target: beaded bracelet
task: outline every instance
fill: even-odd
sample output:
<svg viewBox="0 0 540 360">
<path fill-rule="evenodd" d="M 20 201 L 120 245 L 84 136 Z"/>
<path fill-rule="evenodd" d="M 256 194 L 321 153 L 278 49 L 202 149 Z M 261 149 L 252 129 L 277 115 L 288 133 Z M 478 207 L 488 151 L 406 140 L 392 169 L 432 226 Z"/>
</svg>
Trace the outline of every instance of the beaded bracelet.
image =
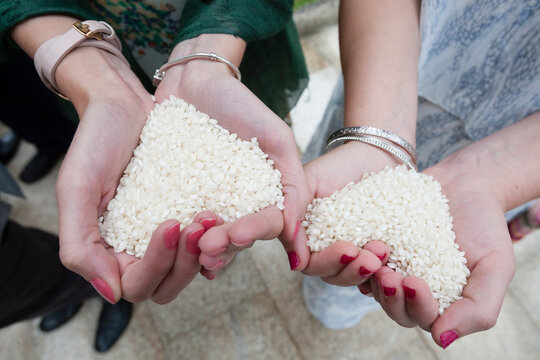
<svg viewBox="0 0 540 360">
<path fill-rule="evenodd" d="M 233 72 L 236 78 L 241 82 L 241 74 L 237 66 L 230 61 L 215 53 L 211 53 L 197 52 L 172 61 L 166 63 L 156 70 L 153 79 L 153 85 L 158 86 L 162 80 L 165 74 L 165 71 L 172 66 L 185 63 L 191 60 L 200 59 L 210 60 L 220 62 L 226 64 Z"/>
</svg>

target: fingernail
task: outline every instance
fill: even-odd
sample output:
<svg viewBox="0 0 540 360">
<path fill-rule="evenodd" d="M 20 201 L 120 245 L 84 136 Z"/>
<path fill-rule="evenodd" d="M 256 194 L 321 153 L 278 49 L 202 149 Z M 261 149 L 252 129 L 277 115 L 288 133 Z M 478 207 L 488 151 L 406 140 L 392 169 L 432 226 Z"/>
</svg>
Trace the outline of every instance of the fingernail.
<svg viewBox="0 0 540 360">
<path fill-rule="evenodd" d="M 215 218 L 211 218 L 207 219 L 204 219 L 199 222 L 203 225 L 203 226 L 205 230 L 207 230 L 212 227 L 216 225 L 217 221 L 217 219 Z"/>
<path fill-rule="evenodd" d="M 301 220 L 298 220 L 296 223 L 295 229 L 293 235 L 292 242 L 294 243 L 297 237 L 301 224 Z"/>
<path fill-rule="evenodd" d="M 404 285 L 403 286 L 404 293 L 406 298 L 410 299 L 414 299 L 416 294 L 416 293 L 415 289 L 410 288 Z"/>
<path fill-rule="evenodd" d="M 114 293 L 110 287 L 106 282 L 101 279 L 97 278 L 94 279 L 90 281 L 92 285 L 101 296 L 109 302 L 113 304 L 115 303 Z"/>
<path fill-rule="evenodd" d="M 213 272 L 211 273 L 207 273 L 206 277 L 208 281 L 209 280 L 214 280 L 216 278 L 217 274 Z"/>
<path fill-rule="evenodd" d="M 357 258 L 355 257 L 354 257 L 346 255 L 342 255 L 340 259 L 340 263 L 343 265 L 345 265 L 351 262 Z"/>
<path fill-rule="evenodd" d="M 540 226 L 540 207 L 539 207 L 536 212 L 535 218 L 536 224 L 534 225 L 539 226 Z"/>
<path fill-rule="evenodd" d="M 359 272 L 360 276 L 364 277 L 368 277 L 372 272 L 372 271 L 364 267 L 361 267 L 359 270 Z"/>
<path fill-rule="evenodd" d="M 453 330 L 448 330 L 440 335 L 440 339 L 442 348 L 445 349 L 460 336 Z"/>
<path fill-rule="evenodd" d="M 371 294 L 370 293 L 370 291 L 368 290 L 364 290 L 360 288 L 359 287 L 360 292 L 365 295 Z"/>
<path fill-rule="evenodd" d="M 197 255 L 201 253 L 201 251 L 198 245 L 198 242 L 201 237 L 204 233 L 205 232 L 205 228 L 204 227 L 193 231 L 187 237 L 186 245 L 186 249 L 189 254 Z"/>
<path fill-rule="evenodd" d="M 383 286 L 383 292 L 385 296 L 391 296 L 395 295 L 396 291 L 396 288 L 392 287 L 389 287 Z"/>
<path fill-rule="evenodd" d="M 376 256 L 381 260 L 379 261 L 384 261 L 382 260 L 386 257 L 386 253 L 383 253 L 381 256 L 377 255 Z"/>
<path fill-rule="evenodd" d="M 180 230 L 180 223 L 177 223 L 169 228 L 165 233 L 164 238 L 166 247 L 172 250 L 176 248 L 179 240 Z"/>
<path fill-rule="evenodd" d="M 220 259 L 216 264 L 210 267 L 206 267 L 205 265 L 205 269 L 209 271 L 215 271 L 220 269 L 224 264 L 224 260 L 222 259 Z"/>
<path fill-rule="evenodd" d="M 294 270 L 300 263 L 300 261 L 296 253 L 294 252 L 288 252 L 288 257 L 290 265 L 291 270 Z"/>
</svg>

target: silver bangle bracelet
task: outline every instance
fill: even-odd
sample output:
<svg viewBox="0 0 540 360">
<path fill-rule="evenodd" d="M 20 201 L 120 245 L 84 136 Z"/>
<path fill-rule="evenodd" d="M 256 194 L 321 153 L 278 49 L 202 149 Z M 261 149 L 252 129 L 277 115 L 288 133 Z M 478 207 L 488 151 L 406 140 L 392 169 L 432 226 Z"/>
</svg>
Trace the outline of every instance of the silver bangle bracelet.
<svg viewBox="0 0 540 360">
<path fill-rule="evenodd" d="M 363 142 L 377 147 L 388 152 L 397 158 L 411 169 L 417 171 L 416 163 L 411 159 L 410 155 L 401 150 L 394 144 L 374 136 L 358 134 L 359 135 L 345 135 L 337 137 L 329 138 L 326 146 L 327 152 L 331 147 L 332 145 L 338 142 L 350 140 Z"/>
<path fill-rule="evenodd" d="M 412 160 L 416 163 L 416 150 L 410 143 L 400 136 L 396 134 L 389 131 L 373 127 L 363 126 L 356 126 L 354 127 L 348 127 L 340 129 L 336 131 L 328 138 L 328 142 L 330 142 L 335 138 L 345 136 L 366 135 L 370 135 L 386 139 L 398 145 L 408 152 Z"/>
<path fill-rule="evenodd" d="M 191 60 L 199 59 L 210 60 L 220 62 L 226 64 L 230 68 L 237 79 L 241 82 L 241 74 L 237 66 L 228 60 L 217 54 L 212 52 L 212 53 L 197 52 L 172 61 L 166 63 L 156 70 L 153 79 L 153 85 L 158 86 L 163 78 L 167 69 L 175 65 L 182 64 L 187 62 Z"/>
</svg>

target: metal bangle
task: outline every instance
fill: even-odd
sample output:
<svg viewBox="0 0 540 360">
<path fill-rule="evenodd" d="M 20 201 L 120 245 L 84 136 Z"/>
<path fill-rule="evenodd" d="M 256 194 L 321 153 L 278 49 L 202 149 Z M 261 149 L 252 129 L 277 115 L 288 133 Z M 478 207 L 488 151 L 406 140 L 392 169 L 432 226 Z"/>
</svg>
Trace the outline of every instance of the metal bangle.
<svg viewBox="0 0 540 360">
<path fill-rule="evenodd" d="M 237 79 L 241 82 L 241 74 L 237 66 L 228 60 L 217 54 L 212 52 L 212 53 L 197 52 L 172 61 L 166 63 L 156 70 L 153 79 L 153 84 L 157 87 L 165 75 L 165 71 L 172 66 L 185 63 L 191 60 L 200 59 L 210 60 L 220 62 L 226 64 L 230 68 Z"/>
<path fill-rule="evenodd" d="M 373 127 L 363 126 L 356 126 L 354 127 L 348 127 L 340 129 L 336 131 L 328 138 L 328 142 L 332 141 L 335 138 L 343 136 L 366 135 L 370 135 L 386 139 L 400 146 L 407 151 L 414 162 L 416 163 L 416 150 L 410 143 L 400 136 L 396 134 L 389 131 Z"/>
<path fill-rule="evenodd" d="M 397 158 L 411 169 L 417 171 L 416 163 L 411 158 L 408 154 L 402 151 L 396 146 L 392 143 L 381 139 L 377 137 L 369 135 L 346 135 L 338 137 L 331 139 L 329 137 L 326 148 L 328 151 L 332 145 L 338 142 L 343 141 L 351 140 L 363 142 L 377 147 L 388 152 Z"/>
</svg>

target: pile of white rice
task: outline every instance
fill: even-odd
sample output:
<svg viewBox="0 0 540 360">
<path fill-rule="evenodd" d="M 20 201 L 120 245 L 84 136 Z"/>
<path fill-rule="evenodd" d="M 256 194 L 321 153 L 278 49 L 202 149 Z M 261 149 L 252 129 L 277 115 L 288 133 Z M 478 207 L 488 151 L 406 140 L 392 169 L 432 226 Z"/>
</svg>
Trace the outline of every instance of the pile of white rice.
<svg viewBox="0 0 540 360">
<path fill-rule="evenodd" d="M 308 207 L 307 219 L 301 224 L 307 228 L 308 244 L 313 252 L 320 251 L 337 241 L 350 241 L 362 248 L 369 240 L 381 240 L 391 249 L 387 265 L 402 275 L 420 277 L 428 283 L 434 297 L 438 300 L 440 314 L 456 300 L 461 298 L 461 294 L 470 273 L 466 265 L 464 254 L 455 242 L 455 235 L 452 229 L 452 218 L 449 212 L 448 200 L 441 191 L 440 184 L 430 176 L 407 169 L 405 164 L 394 168 L 387 167 L 379 173 L 366 174 L 360 182 L 348 184 L 328 197 L 314 200 Z"/>
<path fill-rule="evenodd" d="M 166 219 L 178 219 L 183 227 L 190 224 L 195 215 L 204 210 L 210 210 L 221 216 L 225 222 L 231 222 L 247 214 L 256 212 L 270 205 L 276 205 L 280 210 L 284 209 L 280 171 L 273 168 L 273 161 L 260 149 L 256 137 L 247 142 L 230 133 L 207 115 L 196 110 L 194 106 L 172 96 L 169 100 L 156 105 L 142 131 L 139 144 L 119 183 L 115 197 L 110 201 L 104 214 L 99 220 L 101 236 L 118 252 L 124 251 L 131 255 L 142 257 L 157 226 Z"/>
</svg>

